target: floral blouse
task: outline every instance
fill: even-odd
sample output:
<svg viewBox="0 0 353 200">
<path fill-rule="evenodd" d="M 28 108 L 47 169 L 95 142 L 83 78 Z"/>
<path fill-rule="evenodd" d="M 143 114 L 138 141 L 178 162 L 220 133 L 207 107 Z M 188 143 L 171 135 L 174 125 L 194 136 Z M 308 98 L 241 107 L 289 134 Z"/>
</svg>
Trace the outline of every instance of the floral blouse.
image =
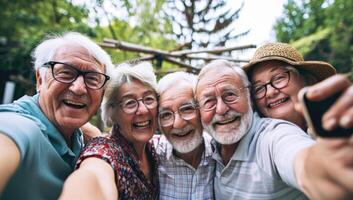
<svg viewBox="0 0 353 200">
<path fill-rule="evenodd" d="M 152 143 L 147 143 L 146 148 L 147 154 L 152 162 L 151 171 L 152 183 L 144 174 L 138 164 L 137 155 L 131 143 L 129 143 L 123 135 L 115 128 L 113 128 L 113 132 L 108 136 L 95 138 L 89 141 L 82 151 L 77 162 L 76 168 L 78 168 L 80 164 L 85 159 L 89 157 L 95 157 L 104 160 L 110 164 L 114 170 L 115 174 L 115 181 L 118 183 L 117 188 L 119 196 L 119 199 L 144 200 L 159 199 L 159 194 L 158 169 L 157 156 L 154 147 Z"/>
</svg>

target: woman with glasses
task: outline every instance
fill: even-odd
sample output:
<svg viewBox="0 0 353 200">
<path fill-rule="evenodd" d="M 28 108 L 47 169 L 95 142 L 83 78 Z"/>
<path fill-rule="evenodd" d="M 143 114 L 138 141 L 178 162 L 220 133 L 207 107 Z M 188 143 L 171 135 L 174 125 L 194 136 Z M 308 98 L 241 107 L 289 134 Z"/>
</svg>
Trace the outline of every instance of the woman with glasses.
<svg viewBox="0 0 353 200">
<path fill-rule="evenodd" d="M 299 90 L 306 86 L 319 82 L 335 74 L 336 70 L 328 63 L 317 61 L 304 61 L 302 56 L 296 49 L 285 43 L 270 43 L 259 48 L 249 63 L 243 67 L 247 73 L 252 84 L 252 96 L 258 110 L 263 116 L 268 117 L 287 120 L 294 123 L 306 131 L 307 125 L 302 114 L 295 110 L 295 103 L 299 100 L 297 99 Z"/>
<path fill-rule="evenodd" d="M 107 199 L 158 199 L 159 193 L 159 187 L 157 169 L 157 159 L 154 147 L 149 142 L 156 130 L 157 124 L 157 107 L 156 78 L 152 66 L 148 63 L 144 62 L 132 67 L 126 64 L 117 67 L 113 75 L 112 79 L 107 86 L 102 103 L 102 116 L 103 120 L 108 127 L 112 127 L 110 135 L 102 137 L 97 137 L 89 141 L 79 156 L 77 164 L 77 169 L 70 177 L 65 184 L 62 198 L 71 199 L 77 197 L 92 199 L 102 198 Z"/>
</svg>

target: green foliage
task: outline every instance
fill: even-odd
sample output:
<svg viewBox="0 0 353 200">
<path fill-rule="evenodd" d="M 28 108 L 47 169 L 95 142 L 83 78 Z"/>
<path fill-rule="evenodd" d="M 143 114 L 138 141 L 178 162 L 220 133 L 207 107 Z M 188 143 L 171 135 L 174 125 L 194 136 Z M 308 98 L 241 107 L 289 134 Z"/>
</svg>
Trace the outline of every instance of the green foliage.
<svg viewBox="0 0 353 200">
<path fill-rule="evenodd" d="M 34 74 L 32 70 L 31 53 L 33 49 L 46 35 L 51 33 L 58 34 L 69 31 L 77 31 L 85 34 L 100 43 L 105 38 L 115 38 L 122 41 L 126 41 L 161 49 L 169 50 L 175 48 L 176 42 L 171 39 L 166 39 L 165 35 L 171 34 L 171 23 L 167 19 L 160 17 L 160 11 L 165 0 L 157 0 L 153 1 L 143 0 L 136 0 L 108 1 L 100 0 L 85 2 L 81 4 L 73 4 L 71 0 L 0 0 L 0 74 L 6 74 L 4 78 L 0 78 L 8 80 L 10 75 L 20 75 L 33 83 L 31 88 L 34 88 Z M 139 57 L 136 53 L 124 52 L 116 50 L 108 50 L 112 57 L 115 63 Z M 115 15 L 117 11 L 127 12 L 129 14 L 121 19 Z M 104 9 L 104 3 L 110 3 L 114 9 Z M 21 90 L 16 93 L 15 98 L 22 96 L 25 91 Z M 91 15 L 95 16 L 94 21 L 97 23 L 92 23 Z M 108 19 L 108 25 L 102 19 Z M 0 87 L 0 97 L 2 92 Z M 95 12 L 100 9 L 101 12 Z M 1 79 L 0 83 L 4 84 Z"/>
<path fill-rule="evenodd" d="M 177 45 L 176 41 L 167 37 L 172 33 L 171 22 L 166 18 L 161 16 L 161 11 L 164 0 L 149 1 L 145 0 L 134 0 L 132 1 L 125 2 L 129 15 L 129 19 L 121 19 L 115 18 L 109 22 L 109 26 L 101 27 L 96 27 L 97 40 L 101 41 L 105 38 L 110 38 L 114 39 L 114 33 L 117 40 L 134 43 L 140 45 L 153 48 L 165 50 L 173 50 Z M 141 56 L 136 53 L 117 50 L 107 49 L 107 50 L 112 57 L 114 63 L 119 63 L 128 60 L 132 60 Z M 163 69 L 175 68 L 175 66 L 168 65 L 164 62 Z"/>
<path fill-rule="evenodd" d="M 331 63 L 341 73 L 347 72 L 353 69 L 353 0 L 303 0 L 299 1 L 293 0 L 288 0 L 284 7 L 284 14 L 277 22 L 274 28 L 275 28 L 278 41 L 291 43 L 297 47 L 304 54 L 304 58 L 308 60 L 323 60 Z"/>
</svg>

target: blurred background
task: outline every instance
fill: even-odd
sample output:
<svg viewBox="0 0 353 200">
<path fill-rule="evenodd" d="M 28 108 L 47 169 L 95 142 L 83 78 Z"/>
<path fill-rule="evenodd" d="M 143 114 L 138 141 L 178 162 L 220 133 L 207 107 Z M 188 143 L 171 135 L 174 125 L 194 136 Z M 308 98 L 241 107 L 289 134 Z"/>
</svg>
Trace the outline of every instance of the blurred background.
<svg viewBox="0 0 353 200">
<path fill-rule="evenodd" d="M 206 62 L 215 58 L 224 58 L 234 61 L 240 66 L 244 65 L 251 57 L 256 47 L 268 42 L 277 41 L 290 43 L 298 49 L 304 56 L 306 60 L 319 60 L 330 62 L 339 72 L 349 74 L 353 67 L 353 0 L 228 0 L 92 0 L 0 0 L 0 103 L 8 103 L 26 94 L 31 95 L 35 93 L 35 82 L 31 57 L 31 51 L 47 34 L 58 34 L 69 31 L 77 31 L 85 34 L 103 46 L 112 57 L 115 64 L 123 61 L 140 59 L 151 60 L 154 64 L 158 77 L 169 72 L 181 70 L 195 72 Z M 219 51 L 209 51 L 215 48 Z"/>
</svg>

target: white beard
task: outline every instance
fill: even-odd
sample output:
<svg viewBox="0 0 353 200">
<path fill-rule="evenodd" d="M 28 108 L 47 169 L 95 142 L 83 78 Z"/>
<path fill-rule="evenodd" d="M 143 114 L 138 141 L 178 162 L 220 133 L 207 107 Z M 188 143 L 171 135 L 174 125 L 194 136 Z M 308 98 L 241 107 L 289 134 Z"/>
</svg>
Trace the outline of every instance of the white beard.
<svg viewBox="0 0 353 200">
<path fill-rule="evenodd" d="M 233 144 L 238 142 L 248 131 L 251 125 L 253 113 L 253 111 L 250 104 L 249 105 L 249 109 L 247 113 L 243 114 L 237 112 L 233 110 L 229 110 L 226 114 L 222 116 L 218 115 L 215 115 L 212 120 L 208 125 L 203 122 L 202 123 L 204 128 L 218 143 L 223 144 Z M 230 118 L 233 116 L 239 116 L 241 117 L 241 121 L 239 126 L 238 127 L 234 127 L 234 130 L 226 134 L 224 133 L 218 133 L 214 130 L 213 124 L 223 118 L 228 117 L 226 118 Z"/>
<path fill-rule="evenodd" d="M 170 138 L 166 137 L 168 141 L 172 144 L 174 150 L 180 153 L 188 153 L 192 151 L 198 147 L 203 141 L 202 135 L 202 131 L 198 131 L 196 128 L 193 137 L 189 140 L 183 140 L 181 141 L 175 138 Z M 192 125 L 189 125 L 187 126 L 181 130 L 177 130 L 175 129 L 171 130 L 170 134 L 189 131 L 194 128 L 190 126 Z"/>
</svg>

